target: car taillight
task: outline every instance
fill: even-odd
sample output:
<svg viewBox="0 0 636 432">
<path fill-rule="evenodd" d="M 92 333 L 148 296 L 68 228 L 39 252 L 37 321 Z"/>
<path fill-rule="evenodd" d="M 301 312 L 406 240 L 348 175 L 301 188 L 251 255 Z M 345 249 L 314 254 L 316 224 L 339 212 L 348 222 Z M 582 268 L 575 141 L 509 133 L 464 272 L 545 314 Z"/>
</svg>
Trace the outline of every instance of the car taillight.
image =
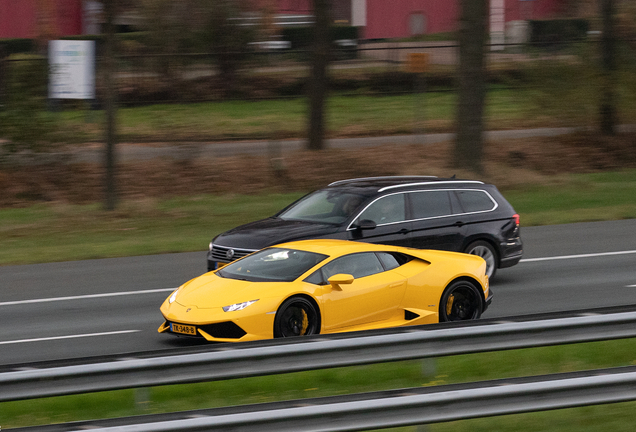
<svg viewBox="0 0 636 432">
<path fill-rule="evenodd" d="M 513 218 L 515 222 L 517 227 L 520 225 L 520 218 L 519 214 L 515 214 L 514 213 Z"/>
</svg>

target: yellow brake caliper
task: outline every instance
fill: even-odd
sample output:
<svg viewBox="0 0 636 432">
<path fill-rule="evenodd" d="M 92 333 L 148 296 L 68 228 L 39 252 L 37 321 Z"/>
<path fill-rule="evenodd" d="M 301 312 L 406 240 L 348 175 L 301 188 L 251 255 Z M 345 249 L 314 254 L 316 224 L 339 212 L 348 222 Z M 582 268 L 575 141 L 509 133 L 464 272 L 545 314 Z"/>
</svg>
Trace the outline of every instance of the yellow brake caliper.
<svg viewBox="0 0 636 432">
<path fill-rule="evenodd" d="M 451 314 L 452 308 L 454 301 L 454 296 L 452 293 L 447 300 L 446 310 L 446 314 L 449 315 Z"/>
<path fill-rule="evenodd" d="M 306 311 L 302 310 L 302 316 L 303 314 L 302 322 L 302 326 L 301 330 L 300 335 L 304 335 L 306 332 L 309 324 L 308 317 Z"/>
</svg>

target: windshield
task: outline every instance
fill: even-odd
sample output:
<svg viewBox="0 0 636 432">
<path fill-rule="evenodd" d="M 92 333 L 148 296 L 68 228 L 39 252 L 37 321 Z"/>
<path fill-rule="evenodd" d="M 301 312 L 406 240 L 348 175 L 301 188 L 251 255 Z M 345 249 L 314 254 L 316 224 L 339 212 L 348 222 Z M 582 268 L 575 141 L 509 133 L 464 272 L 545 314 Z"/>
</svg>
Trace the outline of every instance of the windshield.
<svg viewBox="0 0 636 432">
<path fill-rule="evenodd" d="M 280 218 L 286 220 L 297 220 L 335 224 L 340 224 L 347 220 L 358 209 L 365 198 L 363 195 L 347 192 L 335 190 L 319 190 L 307 196 L 279 215 Z"/>
<path fill-rule="evenodd" d="M 217 275 L 226 278 L 259 282 L 290 282 L 295 280 L 307 271 L 326 258 L 326 255 L 298 250 L 278 248 L 269 248 L 254 253 L 242 259 L 229 264 L 216 272 Z"/>
</svg>

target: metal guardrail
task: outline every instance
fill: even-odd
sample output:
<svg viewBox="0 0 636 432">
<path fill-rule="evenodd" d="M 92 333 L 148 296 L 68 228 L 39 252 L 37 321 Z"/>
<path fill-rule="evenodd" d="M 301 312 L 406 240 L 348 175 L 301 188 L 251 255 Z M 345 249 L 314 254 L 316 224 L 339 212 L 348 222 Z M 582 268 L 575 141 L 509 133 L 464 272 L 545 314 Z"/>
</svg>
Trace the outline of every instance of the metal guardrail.
<svg viewBox="0 0 636 432">
<path fill-rule="evenodd" d="M 383 362 L 511 349 L 536 347 L 569 343 L 636 337 L 636 311 L 613 314 L 585 316 L 535 321 L 501 323 L 426 330 L 426 326 L 401 333 L 338 339 L 317 337 L 290 344 L 240 348 L 222 351 L 141 359 L 131 359 L 93 364 L 0 372 L 0 402 L 24 399 L 149 386 L 218 380 Z"/>
<path fill-rule="evenodd" d="M 299 405 L 275 410 L 254 410 L 246 412 L 208 416 L 189 413 L 189 418 L 145 423 L 138 420 L 134 423 L 109 427 L 92 426 L 90 430 L 96 432 L 134 432 L 199 431 L 203 430 L 255 432 L 340 431 L 359 431 L 442 422 L 489 416 L 521 413 L 563 408 L 636 400 L 636 371 L 630 367 L 628 372 L 594 376 L 595 371 L 591 371 L 588 376 L 558 379 L 540 377 L 529 382 L 502 385 L 490 384 L 475 388 L 416 394 L 417 389 L 410 395 L 410 389 L 403 390 L 402 394 L 389 397 L 313 405 L 311 400 L 294 401 Z"/>
</svg>

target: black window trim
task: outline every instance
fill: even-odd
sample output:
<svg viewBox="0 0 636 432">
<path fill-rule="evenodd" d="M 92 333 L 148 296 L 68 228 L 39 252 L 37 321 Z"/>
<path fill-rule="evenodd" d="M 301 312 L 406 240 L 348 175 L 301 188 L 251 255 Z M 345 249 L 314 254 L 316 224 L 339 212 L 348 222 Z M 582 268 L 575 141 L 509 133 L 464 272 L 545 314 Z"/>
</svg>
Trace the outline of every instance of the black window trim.
<svg viewBox="0 0 636 432">
<path fill-rule="evenodd" d="M 353 225 L 360 215 L 371 205 L 380 199 L 389 196 L 397 194 L 405 194 L 425 192 L 438 191 L 454 192 L 461 191 L 473 191 L 485 193 L 490 199 L 494 205 L 492 209 L 472 212 L 464 212 L 462 207 L 462 213 L 454 213 L 449 215 L 428 217 L 427 218 L 407 219 L 397 222 L 392 222 L 383 224 L 379 224 L 376 226 L 385 226 L 402 223 L 408 223 L 426 220 L 430 220 L 451 217 L 484 213 L 493 212 L 499 207 L 499 204 L 487 190 L 475 188 L 458 188 L 440 189 L 434 188 L 436 189 L 413 190 L 396 192 L 380 196 L 372 201 L 353 218 L 351 223 L 347 227 L 346 231 L 351 231 L 357 229 Z M 459 200 L 461 206 L 461 199 L 460 201 Z"/>
</svg>

